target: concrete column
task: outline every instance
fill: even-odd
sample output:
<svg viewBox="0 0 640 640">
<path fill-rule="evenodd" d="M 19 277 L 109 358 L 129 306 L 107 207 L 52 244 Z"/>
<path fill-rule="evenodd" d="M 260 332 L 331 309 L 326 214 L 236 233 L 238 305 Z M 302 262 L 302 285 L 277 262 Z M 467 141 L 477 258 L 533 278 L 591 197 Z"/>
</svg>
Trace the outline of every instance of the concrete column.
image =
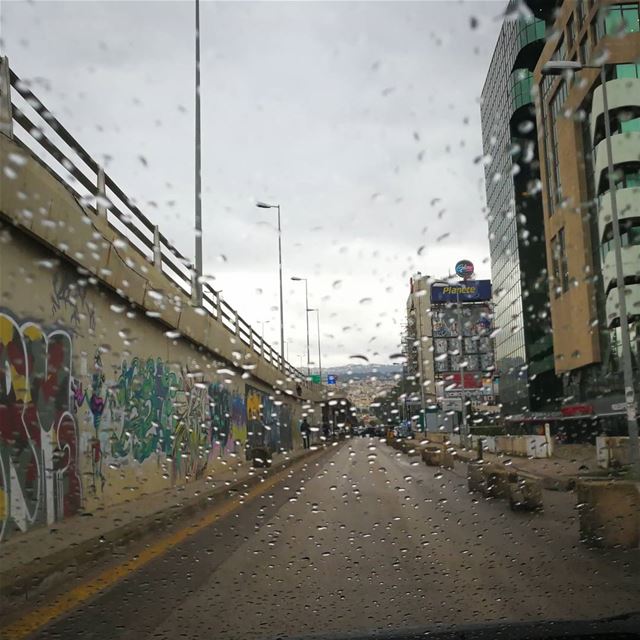
<svg viewBox="0 0 640 640">
<path fill-rule="evenodd" d="M 107 210 L 105 206 L 106 196 L 106 184 L 104 168 L 100 166 L 97 173 L 97 197 L 96 210 L 98 215 L 101 216 L 106 217 Z"/>
<path fill-rule="evenodd" d="M 154 246 L 154 254 L 153 259 L 154 265 L 157 269 L 161 271 L 162 261 L 161 249 L 160 242 L 160 235 L 159 228 L 156 224 L 154 227 L 154 238 L 153 242 Z"/>
<path fill-rule="evenodd" d="M 198 276 L 196 271 L 193 267 L 191 270 L 191 302 L 194 307 L 199 306 L 198 284 L 197 280 Z"/>
<path fill-rule="evenodd" d="M 221 299 L 220 292 L 215 292 L 216 298 L 216 306 L 217 318 L 219 322 L 222 322 L 222 316 Z"/>
<path fill-rule="evenodd" d="M 0 132 L 12 139 L 13 135 L 12 118 L 11 93 L 9 63 L 7 57 L 0 57 Z"/>
</svg>

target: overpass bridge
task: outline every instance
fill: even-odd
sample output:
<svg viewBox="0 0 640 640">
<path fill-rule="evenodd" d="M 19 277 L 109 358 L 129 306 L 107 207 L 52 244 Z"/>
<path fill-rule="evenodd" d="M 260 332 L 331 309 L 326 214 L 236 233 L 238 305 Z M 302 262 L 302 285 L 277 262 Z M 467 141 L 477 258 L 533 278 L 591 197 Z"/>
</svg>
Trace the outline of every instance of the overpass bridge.
<svg viewBox="0 0 640 640">
<path fill-rule="evenodd" d="M 306 412 L 313 422 L 320 422 L 322 390 L 286 361 L 206 282 L 202 283 L 202 305 L 196 305 L 194 267 L 171 243 L 8 65 L 8 60 L 0 58 L 0 424 L 0 538 L 101 506 L 106 506 L 203 476 L 223 460 L 255 452 L 262 457 L 301 446 L 298 422 Z"/>
</svg>

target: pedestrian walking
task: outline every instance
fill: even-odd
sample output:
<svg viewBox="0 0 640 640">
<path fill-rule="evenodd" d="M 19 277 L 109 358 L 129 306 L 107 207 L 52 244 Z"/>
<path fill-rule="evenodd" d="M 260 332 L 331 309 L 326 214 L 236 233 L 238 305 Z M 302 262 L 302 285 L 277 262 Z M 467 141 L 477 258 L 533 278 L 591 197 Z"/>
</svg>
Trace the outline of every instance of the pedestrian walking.
<svg viewBox="0 0 640 640">
<path fill-rule="evenodd" d="M 310 445 L 310 431 L 311 429 L 306 417 L 304 417 L 300 426 L 300 430 L 302 435 L 303 443 L 303 448 L 308 449 Z"/>
</svg>

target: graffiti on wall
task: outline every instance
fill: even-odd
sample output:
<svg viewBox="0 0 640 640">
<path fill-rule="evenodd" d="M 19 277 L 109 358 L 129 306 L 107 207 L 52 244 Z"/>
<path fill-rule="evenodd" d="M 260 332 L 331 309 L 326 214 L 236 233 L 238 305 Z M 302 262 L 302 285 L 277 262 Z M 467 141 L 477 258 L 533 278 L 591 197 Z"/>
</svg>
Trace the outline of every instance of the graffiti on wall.
<svg viewBox="0 0 640 640">
<path fill-rule="evenodd" d="M 55 329 L 48 332 L 35 322 L 19 322 L 9 313 L 0 311 L 0 540 L 16 530 L 24 531 L 37 524 L 50 523 L 78 512 L 82 503 L 81 484 L 78 463 L 78 432 L 72 408 L 71 374 L 72 348 L 71 336 L 65 330 Z"/>
<path fill-rule="evenodd" d="M 159 358 L 135 358 L 122 362 L 108 373 L 100 349 L 93 355 L 93 368 L 80 374 L 71 370 L 73 329 L 44 328 L 34 322 L 18 321 L 10 312 L 0 312 L 0 540 L 13 532 L 26 531 L 34 525 L 48 524 L 77 513 L 81 509 L 83 481 L 87 493 L 100 494 L 121 466 L 141 464 L 153 456 L 160 462 L 171 461 L 174 481 L 179 476 L 188 479 L 201 477 L 212 457 L 223 457 L 243 451 L 248 436 L 246 403 L 254 396 L 235 391 L 233 387 L 176 369 Z M 275 449 L 290 447 L 289 408 L 274 402 L 265 394 L 256 391 L 254 416 Z M 84 457 L 81 481 L 80 455 Z"/>
<path fill-rule="evenodd" d="M 86 402 L 89 411 L 94 432 L 89 442 L 89 450 L 88 454 L 91 462 L 91 480 L 90 489 L 95 493 L 98 489 L 103 490 L 106 480 L 103 471 L 103 464 L 104 454 L 101 442 L 101 431 L 102 419 L 106 404 L 105 389 L 105 378 L 100 351 L 97 350 L 94 357 L 94 368 L 91 378 L 91 391 L 84 390 L 82 382 L 76 378 L 72 378 L 71 385 L 74 403 L 74 414 Z"/>
<path fill-rule="evenodd" d="M 175 429 L 174 405 L 178 390 L 183 386 L 177 375 L 160 358 L 144 360 L 136 357 L 129 363 L 123 362 L 118 380 L 110 390 L 112 397 L 112 409 L 121 415 L 121 426 L 111 434 L 111 444 L 110 453 L 115 458 L 126 458 L 130 456 L 137 462 L 142 462 L 155 453 L 171 454 L 173 450 L 172 436 Z"/>
<path fill-rule="evenodd" d="M 251 447 L 264 447 L 271 451 L 287 450 L 292 448 L 291 407 L 282 401 L 277 401 L 271 396 L 247 384 L 246 391 L 247 438 Z"/>
<path fill-rule="evenodd" d="M 187 373 L 182 372 L 181 382 L 182 390 L 176 396 L 174 416 L 175 420 L 172 455 L 174 476 L 182 472 L 187 479 L 201 477 L 207 465 L 207 453 L 209 437 L 209 431 L 207 417 L 208 402 L 207 385 Z"/>
<path fill-rule="evenodd" d="M 51 312 L 53 316 L 62 311 L 68 313 L 68 322 L 74 333 L 78 334 L 82 323 L 86 318 L 86 324 L 92 333 L 95 329 L 95 309 L 88 297 L 86 282 L 71 271 L 63 269 L 56 269 L 53 273 L 51 301 Z"/>
<path fill-rule="evenodd" d="M 246 438 L 246 416 L 243 396 L 234 392 L 223 384 L 203 381 L 202 374 L 193 374 L 181 369 L 178 373 L 160 358 L 134 358 L 130 362 L 124 361 L 115 380 L 107 383 L 99 351 L 94 358 L 94 369 L 89 381 L 90 389 L 84 389 L 82 381 L 76 378 L 71 380 L 75 411 L 85 411 L 94 432 L 84 452 L 91 463 L 92 471 L 84 474 L 92 479 L 87 489 L 95 493 L 104 489 L 107 467 L 111 464 L 117 468 L 132 463 L 143 463 L 152 456 L 163 456 L 172 462 L 173 478 L 183 474 L 186 478 L 201 477 L 211 456 L 223 457 L 243 449 Z"/>
<path fill-rule="evenodd" d="M 235 393 L 222 383 L 211 383 L 208 388 L 209 404 L 209 416 L 211 428 L 210 435 L 210 441 L 211 455 L 222 457 L 231 452 L 237 453 L 243 447 L 247 437 L 247 422 L 244 398 L 239 394 Z"/>
</svg>

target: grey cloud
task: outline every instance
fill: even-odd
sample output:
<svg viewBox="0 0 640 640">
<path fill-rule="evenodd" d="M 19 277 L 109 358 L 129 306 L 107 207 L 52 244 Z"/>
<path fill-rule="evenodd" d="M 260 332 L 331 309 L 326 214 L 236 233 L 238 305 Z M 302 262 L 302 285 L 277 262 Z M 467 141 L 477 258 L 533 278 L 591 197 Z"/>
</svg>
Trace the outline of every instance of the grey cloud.
<svg viewBox="0 0 640 640">
<path fill-rule="evenodd" d="M 500 24 L 494 20 L 504 2 L 310 3 L 202 2 L 204 239 L 206 266 L 227 300 L 251 322 L 269 318 L 277 301 L 276 238 L 273 229 L 260 223 L 274 218 L 253 206 L 256 199 L 272 199 L 283 204 L 285 274 L 312 273 L 315 299 L 323 299 L 323 331 L 340 336 L 341 327 L 358 325 L 344 348 L 327 339 L 326 363 L 343 363 L 349 352 L 371 350 L 370 338 L 382 354 L 395 352 L 411 270 L 446 272 L 461 255 L 472 258 L 488 275 L 486 225 L 483 215 L 482 167 L 472 164 L 481 149 L 477 100 Z M 94 156 L 110 155 L 109 172 L 188 257 L 192 255 L 193 159 L 193 16 L 191 2 L 39 2 L 4 4 L 5 49 L 15 70 L 25 78 L 44 77 L 52 90 L 39 86 L 36 91 Z M 304 334 L 300 289 L 287 286 L 287 331 L 299 351 Z M 477 16 L 480 28 L 469 30 L 469 16 Z M 365 310 L 357 301 L 370 296 L 374 302 Z M 341 290 L 332 289 L 334 280 L 344 280 Z M 435 196 L 443 201 L 435 208 L 428 204 Z M 228 257 L 226 264 L 216 261 L 220 253 Z"/>
</svg>

